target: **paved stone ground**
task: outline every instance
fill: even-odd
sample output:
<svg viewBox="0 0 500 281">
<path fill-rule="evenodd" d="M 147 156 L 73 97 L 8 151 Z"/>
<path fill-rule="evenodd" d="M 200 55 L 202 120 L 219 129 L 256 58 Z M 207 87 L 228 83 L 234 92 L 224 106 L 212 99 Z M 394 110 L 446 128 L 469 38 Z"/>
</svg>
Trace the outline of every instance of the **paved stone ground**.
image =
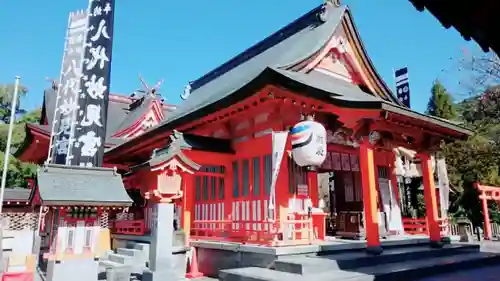
<svg viewBox="0 0 500 281">
<path fill-rule="evenodd" d="M 498 266 L 494 266 L 458 272 L 436 276 L 422 279 L 419 281 L 496 281 L 500 280 L 500 265 Z"/>
<path fill-rule="evenodd" d="M 437 276 L 422 279 L 419 281 L 496 281 L 500 280 L 500 265 L 494 265 L 496 266 L 483 267 L 481 268 L 445 274 Z M 495 252 L 500 253 L 500 241 L 480 241 L 481 251 L 490 252 Z"/>
</svg>

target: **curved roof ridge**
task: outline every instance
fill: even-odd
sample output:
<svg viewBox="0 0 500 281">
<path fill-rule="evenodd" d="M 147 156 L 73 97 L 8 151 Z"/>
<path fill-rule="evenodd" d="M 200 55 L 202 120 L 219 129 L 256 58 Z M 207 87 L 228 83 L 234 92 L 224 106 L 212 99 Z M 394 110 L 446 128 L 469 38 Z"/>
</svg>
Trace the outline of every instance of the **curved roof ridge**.
<svg viewBox="0 0 500 281">
<path fill-rule="evenodd" d="M 303 54 L 290 59 L 291 60 L 287 62 L 283 62 L 277 67 L 284 69 L 289 69 L 297 65 L 318 54 L 328 43 L 332 38 L 338 26 L 341 22 L 344 16 L 344 14 L 348 9 L 346 5 L 338 6 L 329 5 L 324 7 L 322 23 L 329 23 L 325 29 L 327 34 L 325 36 L 318 38 L 318 42 L 316 42 L 316 46 L 310 49 L 310 51 Z"/>
<path fill-rule="evenodd" d="M 367 64 L 368 68 L 370 68 L 377 83 L 378 82 L 383 90 L 388 93 L 388 99 L 393 103 L 398 105 L 403 106 L 402 102 L 395 96 L 392 90 L 382 78 L 379 72 L 375 66 L 368 53 L 364 43 L 362 39 L 353 17 L 351 10 L 347 7 L 345 12 L 347 19 L 351 25 L 353 34 L 356 38 L 356 43 L 359 47 L 363 57 L 362 60 L 365 59 Z"/>
<path fill-rule="evenodd" d="M 263 40 L 260 41 L 221 65 L 212 70 L 191 83 L 192 92 L 236 67 L 244 63 L 272 47 L 280 43 L 288 38 L 316 21 L 320 22 L 318 15 L 323 10 L 324 4 L 316 7 L 296 20 L 275 32 Z"/>
</svg>

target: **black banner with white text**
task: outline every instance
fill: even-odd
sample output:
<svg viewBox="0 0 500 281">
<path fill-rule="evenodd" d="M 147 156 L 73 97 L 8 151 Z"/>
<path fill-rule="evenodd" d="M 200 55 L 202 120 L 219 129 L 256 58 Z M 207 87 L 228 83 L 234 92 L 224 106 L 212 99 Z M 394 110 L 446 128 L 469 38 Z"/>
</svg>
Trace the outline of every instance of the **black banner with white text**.
<svg viewBox="0 0 500 281">
<path fill-rule="evenodd" d="M 98 167 L 102 166 L 106 133 L 106 125 L 109 97 L 110 78 L 112 54 L 113 24 L 114 22 L 114 0 L 94 0 L 90 2 L 88 21 L 88 32 L 86 38 L 86 45 L 80 85 L 81 90 L 78 101 L 78 106 L 77 123 L 75 129 L 73 146 L 70 157 L 71 165 L 91 167 Z"/>
<path fill-rule="evenodd" d="M 408 74 L 408 69 L 409 68 L 405 67 L 395 71 L 395 77 L 396 91 L 397 97 L 406 107 L 410 108 L 410 92 Z"/>
<path fill-rule="evenodd" d="M 48 163 L 60 164 L 65 165 L 70 163 L 68 156 L 71 152 L 74 136 L 74 130 L 76 123 L 76 118 L 79 93 L 80 93 L 80 83 L 82 60 L 84 49 L 84 41 L 87 29 L 87 13 L 83 11 L 70 12 L 67 32 L 65 40 L 65 46 L 59 85 L 57 89 L 56 105 L 53 114 L 53 119 L 48 121 L 52 125 L 51 134 L 51 146 L 49 149 Z"/>
</svg>

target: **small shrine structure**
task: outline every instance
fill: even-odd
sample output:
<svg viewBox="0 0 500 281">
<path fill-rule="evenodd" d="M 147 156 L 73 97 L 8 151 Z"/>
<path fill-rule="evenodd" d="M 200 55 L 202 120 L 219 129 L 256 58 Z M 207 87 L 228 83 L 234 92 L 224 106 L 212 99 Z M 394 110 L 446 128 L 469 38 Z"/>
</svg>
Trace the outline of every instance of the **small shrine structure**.
<svg viewBox="0 0 500 281">
<path fill-rule="evenodd" d="M 41 255 L 47 264 L 47 280 L 62 280 L 66 271 L 55 268 L 67 263 L 79 263 L 78 267 L 70 267 L 74 270 L 81 269 L 77 274 L 88 277 L 86 280 L 95 280 L 98 273 L 98 258 L 102 256 L 109 250 L 108 213 L 112 210 L 122 210 L 132 205 L 132 201 L 125 190 L 121 176 L 115 169 L 107 168 L 96 168 L 80 167 L 52 164 L 48 164 L 39 168 L 37 176 L 37 183 L 32 192 L 31 203 L 36 209 L 42 208 L 39 230 Z M 86 266 L 80 263 L 90 263 Z"/>
</svg>

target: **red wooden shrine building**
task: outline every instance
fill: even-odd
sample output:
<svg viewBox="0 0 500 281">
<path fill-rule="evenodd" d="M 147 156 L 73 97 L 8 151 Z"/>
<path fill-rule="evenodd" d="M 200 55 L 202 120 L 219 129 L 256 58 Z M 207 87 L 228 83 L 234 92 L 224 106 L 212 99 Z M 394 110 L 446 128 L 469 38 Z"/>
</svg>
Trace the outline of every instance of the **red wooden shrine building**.
<svg viewBox="0 0 500 281">
<path fill-rule="evenodd" d="M 404 107 L 395 97 L 376 71 L 365 50 L 348 8 L 329 2 L 307 13 L 290 24 L 190 84 L 190 97 L 175 109 L 149 105 L 140 115 L 129 109 L 126 115 L 130 119 L 108 137 L 105 165 L 118 167 L 130 192 L 137 202 L 128 214 L 120 213 L 115 216 L 115 231 L 127 234 L 146 235 L 150 221 L 149 206 L 173 191 L 170 187 L 181 183 L 177 212 L 179 218 L 177 222 L 192 238 L 265 244 L 309 243 L 324 237 L 324 220 L 308 216 L 306 206 L 319 207 L 318 173 L 328 172 L 335 178 L 331 182 L 337 232 L 366 236 L 368 245 L 377 248 L 380 242 L 381 203 L 382 183 L 397 199 L 399 192 L 395 177 L 395 149 L 402 147 L 416 151 L 421 163 L 430 239 L 435 242 L 440 241 L 438 210 L 430 157 L 443 140 L 467 137 L 471 133 L 460 126 L 416 112 Z M 290 155 L 291 144 L 289 139 L 275 187 L 276 214 L 269 213 L 272 171 L 272 131 L 288 131 L 305 116 L 312 116 L 327 129 L 327 160 L 314 171 L 297 166 Z M 38 126 L 28 126 L 28 143 L 16 153 L 22 160 L 40 162 L 46 157 L 35 152 L 48 149 L 40 139 Z M 141 125 L 150 113 L 155 123 L 151 127 Z M 45 102 L 45 113 L 49 110 Z"/>
</svg>

